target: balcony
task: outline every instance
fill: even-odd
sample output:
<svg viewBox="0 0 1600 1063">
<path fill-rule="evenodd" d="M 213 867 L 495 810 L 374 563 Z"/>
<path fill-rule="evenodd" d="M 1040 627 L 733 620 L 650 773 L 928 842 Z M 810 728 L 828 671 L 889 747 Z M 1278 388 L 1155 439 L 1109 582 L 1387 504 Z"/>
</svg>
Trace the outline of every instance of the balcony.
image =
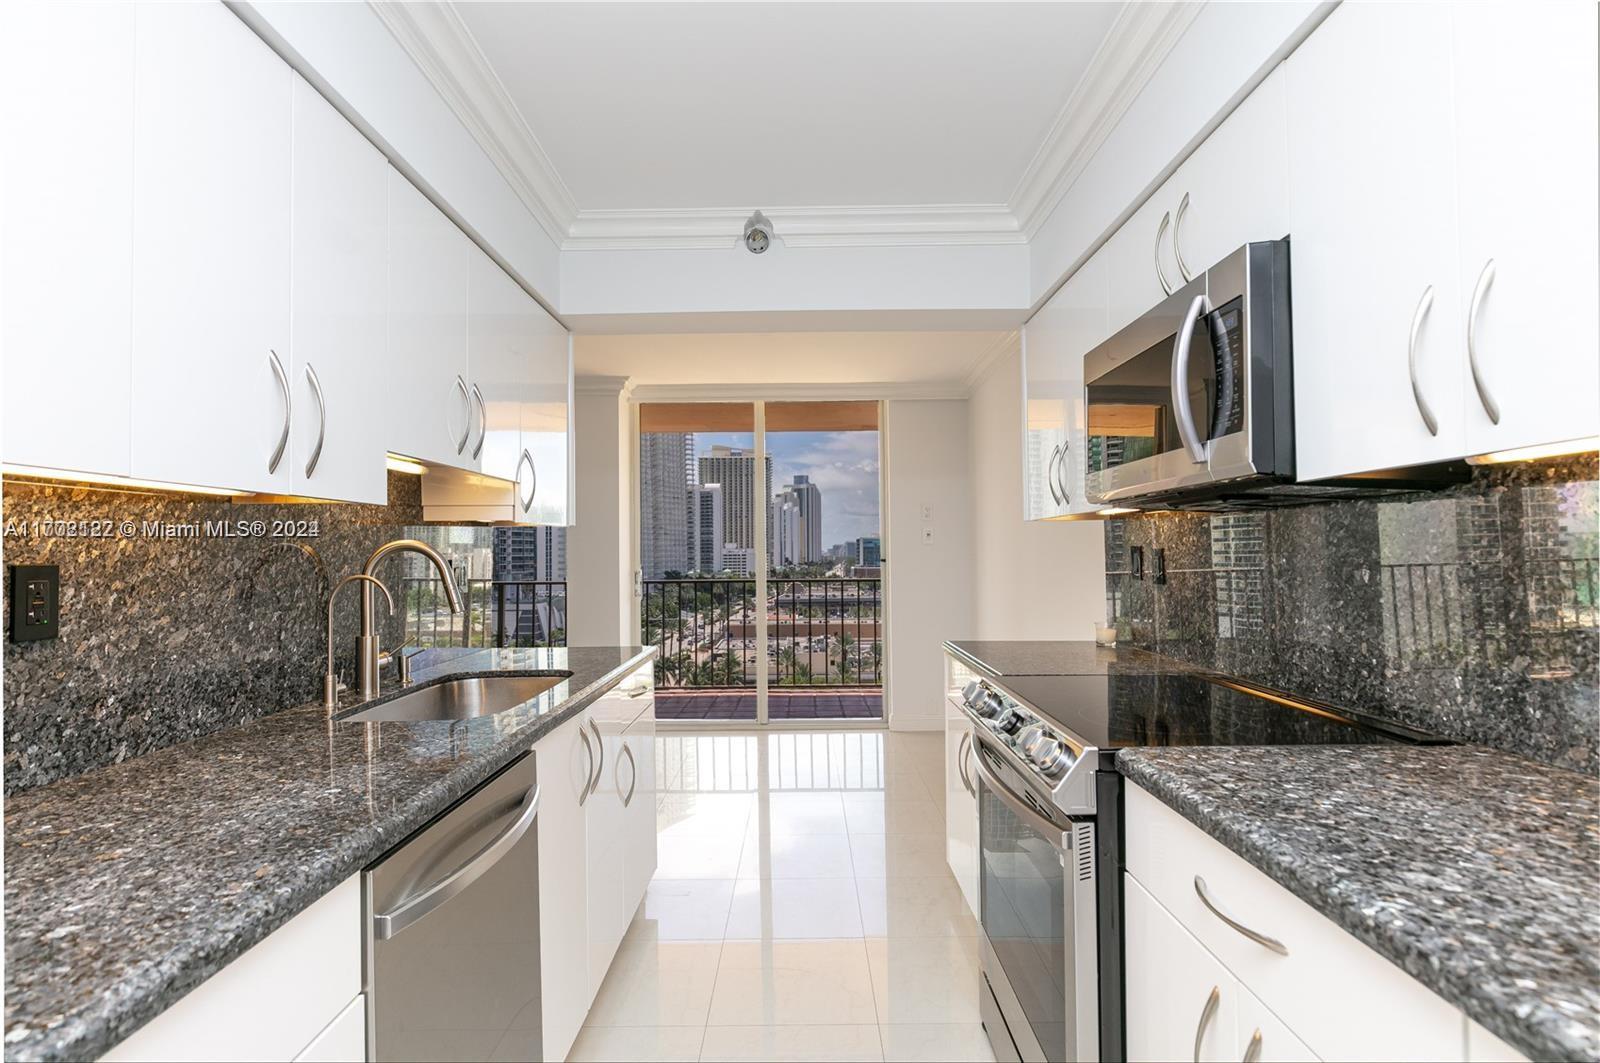
<svg viewBox="0 0 1600 1063">
<path fill-rule="evenodd" d="M 766 624 L 770 678 L 769 711 L 770 719 L 882 719 L 882 663 L 881 580 L 874 578 L 773 578 L 768 580 L 765 608 L 757 609 L 754 579 L 730 578 L 645 580 L 642 611 L 645 642 L 657 646 L 657 715 L 659 719 L 756 720 L 756 640 L 759 624 Z"/>
</svg>

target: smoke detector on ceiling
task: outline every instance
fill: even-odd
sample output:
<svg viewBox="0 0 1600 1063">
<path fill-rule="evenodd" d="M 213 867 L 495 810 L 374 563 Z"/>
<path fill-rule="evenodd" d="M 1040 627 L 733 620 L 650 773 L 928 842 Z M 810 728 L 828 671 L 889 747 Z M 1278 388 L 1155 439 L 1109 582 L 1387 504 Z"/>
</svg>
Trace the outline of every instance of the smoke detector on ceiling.
<svg viewBox="0 0 1600 1063">
<path fill-rule="evenodd" d="M 761 254 L 768 250 L 774 237 L 772 223 L 760 210 L 756 210 L 744 225 L 742 241 L 745 247 L 753 254 Z"/>
</svg>

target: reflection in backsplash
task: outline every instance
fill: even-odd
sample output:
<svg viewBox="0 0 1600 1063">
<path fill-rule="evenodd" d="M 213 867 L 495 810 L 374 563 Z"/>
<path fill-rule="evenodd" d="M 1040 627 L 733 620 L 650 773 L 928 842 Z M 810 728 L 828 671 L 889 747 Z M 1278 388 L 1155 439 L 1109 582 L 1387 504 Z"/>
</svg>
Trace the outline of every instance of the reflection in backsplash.
<svg viewBox="0 0 1600 1063">
<path fill-rule="evenodd" d="M 326 595 L 329 582 L 359 571 L 369 554 L 381 543 L 419 531 L 437 543 L 461 538 L 453 527 L 407 528 L 422 518 L 416 478 L 391 473 L 388 506 L 333 504 L 234 504 L 217 498 L 10 481 L 3 484 L 6 564 L 56 564 L 61 570 L 61 634 L 55 641 L 4 645 L 5 791 L 13 793 L 319 699 L 326 651 Z M 187 527 L 206 521 L 293 521 L 293 537 L 158 536 L 145 522 Z M 34 521 L 134 521 L 136 534 L 89 538 L 26 534 Z M 342 674 L 352 676 L 359 594 L 347 586 L 336 609 L 335 644 Z M 405 553 L 383 563 L 378 571 L 403 609 L 402 581 L 425 561 Z M 404 614 L 379 619 L 385 647 L 397 641 L 406 618 Z"/>
<path fill-rule="evenodd" d="M 1490 745 L 1556 765 L 1600 772 L 1600 690 L 1597 686 L 1597 640 L 1600 636 L 1600 492 L 1595 455 L 1479 469 L 1471 483 L 1444 493 L 1399 499 L 1347 502 L 1236 514 L 1167 514 L 1106 522 L 1108 612 L 1122 641 L 1298 694 L 1451 737 Z M 1146 579 L 1132 579 L 1128 556 L 1135 545 L 1146 552 Z M 1165 550 L 1166 584 L 1152 582 L 1149 553 Z"/>
</svg>

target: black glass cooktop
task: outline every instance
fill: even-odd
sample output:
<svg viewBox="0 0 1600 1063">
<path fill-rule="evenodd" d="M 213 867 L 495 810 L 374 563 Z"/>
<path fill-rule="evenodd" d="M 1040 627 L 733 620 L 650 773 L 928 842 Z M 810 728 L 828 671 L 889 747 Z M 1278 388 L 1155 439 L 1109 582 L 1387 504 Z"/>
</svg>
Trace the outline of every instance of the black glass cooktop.
<svg viewBox="0 0 1600 1063">
<path fill-rule="evenodd" d="M 1407 729 L 1190 673 L 1005 677 L 999 685 L 1087 743 L 1105 749 L 1140 746 L 1367 744 L 1388 743 L 1430 743 L 1440 740 Z"/>
</svg>

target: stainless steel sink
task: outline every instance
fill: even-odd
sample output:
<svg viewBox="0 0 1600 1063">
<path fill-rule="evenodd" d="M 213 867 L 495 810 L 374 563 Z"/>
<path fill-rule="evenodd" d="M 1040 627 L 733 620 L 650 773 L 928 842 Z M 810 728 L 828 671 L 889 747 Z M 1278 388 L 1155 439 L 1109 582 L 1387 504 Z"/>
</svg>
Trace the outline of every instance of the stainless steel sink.
<svg viewBox="0 0 1600 1063">
<path fill-rule="evenodd" d="M 373 706 L 352 713 L 341 719 L 345 722 L 367 722 L 457 720 L 490 715 L 519 706 L 570 677 L 570 673 L 539 675 L 472 676 L 436 681 L 414 688 Z"/>
</svg>

